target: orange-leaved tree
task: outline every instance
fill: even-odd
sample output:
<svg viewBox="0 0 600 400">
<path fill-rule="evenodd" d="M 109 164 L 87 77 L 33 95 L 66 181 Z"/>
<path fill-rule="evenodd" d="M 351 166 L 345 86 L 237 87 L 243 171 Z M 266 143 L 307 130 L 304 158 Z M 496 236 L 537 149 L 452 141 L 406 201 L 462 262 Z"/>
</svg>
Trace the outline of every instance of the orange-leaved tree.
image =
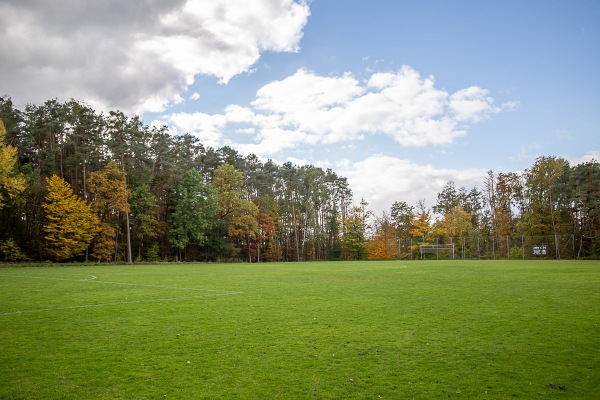
<svg viewBox="0 0 600 400">
<path fill-rule="evenodd" d="M 47 192 L 43 206 L 45 213 L 46 221 L 43 228 L 45 233 L 46 249 L 50 257 L 57 261 L 62 261 L 80 255 L 86 250 L 98 231 L 99 220 L 85 202 L 74 194 L 69 184 L 60 177 L 54 175 L 46 179 L 47 185 Z"/>
<path fill-rule="evenodd" d="M 367 242 L 368 259 L 392 259 L 397 258 L 399 254 L 396 233 L 396 229 L 391 218 L 384 212 L 382 216 L 375 219 L 375 229 L 372 237 Z"/>
<path fill-rule="evenodd" d="M 116 251 L 117 229 L 119 225 L 121 213 L 129 213 L 130 209 L 129 201 L 130 193 L 126 180 L 126 174 L 120 170 L 115 162 L 109 162 L 103 170 L 93 172 L 88 179 L 88 184 L 93 199 L 91 206 L 98 216 L 101 222 L 101 232 L 94 243 L 94 250 L 92 256 L 100 261 L 105 259 L 109 260 Z"/>
</svg>

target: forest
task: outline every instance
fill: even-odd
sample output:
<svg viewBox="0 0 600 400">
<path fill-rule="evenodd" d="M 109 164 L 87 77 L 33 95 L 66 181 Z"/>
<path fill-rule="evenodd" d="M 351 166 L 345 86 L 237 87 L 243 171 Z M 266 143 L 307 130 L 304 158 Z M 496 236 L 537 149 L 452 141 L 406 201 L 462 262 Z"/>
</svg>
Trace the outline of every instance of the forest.
<svg viewBox="0 0 600 400">
<path fill-rule="evenodd" d="M 346 178 L 313 165 L 278 164 L 258 159 L 255 155 L 243 156 L 231 147 L 214 148 L 206 147 L 190 134 L 173 136 L 166 127 L 151 127 L 117 110 L 102 114 L 76 99 L 64 103 L 54 100 L 17 109 L 8 95 L 0 98 L 0 261 L 86 261 L 103 262 L 166 261 L 242 261 L 246 262 L 420 258 L 421 244 L 453 244 L 457 258 L 600 258 L 600 165 L 596 160 L 572 166 L 563 157 L 541 156 L 526 171 L 499 173 L 490 170 L 478 188 L 457 188 L 452 180 L 444 186 L 430 210 L 422 200 L 413 205 L 399 199 L 380 215 L 373 215 L 364 199 L 355 199 Z M 533 248 L 544 248 L 543 253 L 531 253 Z"/>
</svg>

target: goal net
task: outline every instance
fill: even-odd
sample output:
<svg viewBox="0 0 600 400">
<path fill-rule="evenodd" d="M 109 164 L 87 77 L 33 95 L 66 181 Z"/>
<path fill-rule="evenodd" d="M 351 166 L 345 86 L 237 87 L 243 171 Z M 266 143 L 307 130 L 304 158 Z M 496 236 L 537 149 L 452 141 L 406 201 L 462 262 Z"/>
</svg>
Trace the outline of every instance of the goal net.
<svg viewBox="0 0 600 400">
<path fill-rule="evenodd" d="M 442 259 L 454 259 L 454 244 L 430 244 L 426 245 L 420 245 L 420 249 L 421 259 L 429 258 Z"/>
</svg>

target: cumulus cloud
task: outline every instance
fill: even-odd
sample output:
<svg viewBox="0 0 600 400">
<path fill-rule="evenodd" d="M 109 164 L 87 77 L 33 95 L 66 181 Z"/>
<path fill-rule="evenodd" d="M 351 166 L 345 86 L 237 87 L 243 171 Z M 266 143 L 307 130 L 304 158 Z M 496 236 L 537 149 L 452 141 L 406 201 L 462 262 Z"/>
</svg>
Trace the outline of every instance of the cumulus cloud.
<svg viewBox="0 0 600 400">
<path fill-rule="evenodd" d="M 494 106 L 494 99 L 489 96 L 487 90 L 476 86 L 472 86 L 468 88 L 460 90 L 450 96 L 449 108 L 454 114 L 456 121 L 466 121 L 479 122 L 489 116 L 489 115 L 500 111 L 500 108 Z"/>
<path fill-rule="evenodd" d="M 404 66 L 395 72 L 380 72 L 372 74 L 366 81 L 360 82 L 350 73 L 334 76 L 320 76 L 305 69 L 299 69 L 296 73 L 281 80 L 269 83 L 258 90 L 255 99 L 249 106 L 231 105 L 227 107 L 224 114 L 228 123 L 246 124 L 238 129 L 255 132 L 254 142 L 238 145 L 244 151 L 251 151 L 260 156 L 269 156 L 300 145 L 317 145 L 359 141 L 370 135 L 386 135 L 392 138 L 401 146 L 416 147 L 451 145 L 460 137 L 465 136 L 470 125 L 483 121 L 495 113 L 515 107 L 513 103 L 497 106 L 487 90 L 476 86 L 472 86 L 453 93 L 437 88 L 433 77 L 423 77 L 409 66 Z"/>
<path fill-rule="evenodd" d="M 222 131 L 227 122 L 226 116 L 220 114 L 212 115 L 199 112 L 190 114 L 188 113 L 179 113 L 171 114 L 167 119 L 161 123 L 170 126 L 172 134 L 182 134 L 187 133 L 192 134 L 200 139 L 202 143 L 208 146 L 217 147 L 222 143 Z"/>
<path fill-rule="evenodd" d="M 600 150 L 593 150 L 588 152 L 582 156 L 576 157 L 569 157 L 567 158 L 569 162 L 572 166 L 574 166 L 585 163 L 595 161 L 597 162 L 600 161 Z"/>
<path fill-rule="evenodd" d="M 413 207 L 420 200 L 425 200 L 427 205 L 431 207 L 436 203 L 438 194 L 448 181 L 454 181 L 457 187 L 464 187 L 469 190 L 475 187 L 480 187 L 487 171 L 480 169 L 441 169 L 425 164 L 418 164 L 412 161 L 381 155 L 374 155 L 363 160 L 356 162 L 347 161 L 339 165 L 336 169 L 341 175 L 347 177 L 349 183 L 353 190 L 355 199 L 359 201 L 363 197 L 369 204 L 369 208 L 379 215 L 384 211 L 389 211 L 392 204 L 396 201 L 404 201 Z"/>
<path fill-rule="evenodd" d="M 181 95 L 198 74 L 212 75 L 225 83 L 235 75 L 248 71 L 264 51 L 296 51 L 310 12 L 305 0 L 141 0 L 137 1 L 103 0 L 78 1 L 64 0 L 51 1 L 35 0 L 28 1 L 8 0 L 0 3 L 0 25 L 2 32 L 0 43 L 0 72 L 3 82 L 2 90 L 11 96 L 16 103 L 39 102 L 56 97 L 81 99 L 100 109 L 119 109 L 130 112 L 161 111 L 167 106 L 181 101 Z"/>
</svg>

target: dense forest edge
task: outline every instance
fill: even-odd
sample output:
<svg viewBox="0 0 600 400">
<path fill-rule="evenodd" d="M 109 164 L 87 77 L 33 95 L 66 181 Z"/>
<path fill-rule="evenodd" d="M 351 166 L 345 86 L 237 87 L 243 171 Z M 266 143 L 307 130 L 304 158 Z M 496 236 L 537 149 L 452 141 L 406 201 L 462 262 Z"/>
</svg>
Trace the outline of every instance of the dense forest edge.
<svg viewBox="0 0 600 400">
<path fill-rule="evenodd" d="M 28 105 L 19 111 L 7 95 L 0 98 L 0 260 L 11 262 L 43 261 L 68 262 L 244 261 L 249 262 L 331 260 L 446 258 L 453 257 L 486 259 L 535 258 L 600 258 L 600 165 L 596 160 L 572 166 L 565 159 L 553 156 L 539 157 L 528 170 L 501 174 L 490 170 L 479 188 L 458 188 L 451 180 L 444 186 L 431 210 L 421 201 L 413 205 L 399 199 L 379 216 L 371 212 L 365 199 L 355 199 L 347 180 L 332 170 L 311 165 L 277 164 L 270 160 L 263 162 L 254 155 L 243 156 L 231 147 L 207 148 L 190 134 L 173 136 L 166 127 L 145 126 L 138 116 L 130 117 L 116 110 L 101 114 L 82 102 L 50 100 L 41 105 Z"/>
</svg>

